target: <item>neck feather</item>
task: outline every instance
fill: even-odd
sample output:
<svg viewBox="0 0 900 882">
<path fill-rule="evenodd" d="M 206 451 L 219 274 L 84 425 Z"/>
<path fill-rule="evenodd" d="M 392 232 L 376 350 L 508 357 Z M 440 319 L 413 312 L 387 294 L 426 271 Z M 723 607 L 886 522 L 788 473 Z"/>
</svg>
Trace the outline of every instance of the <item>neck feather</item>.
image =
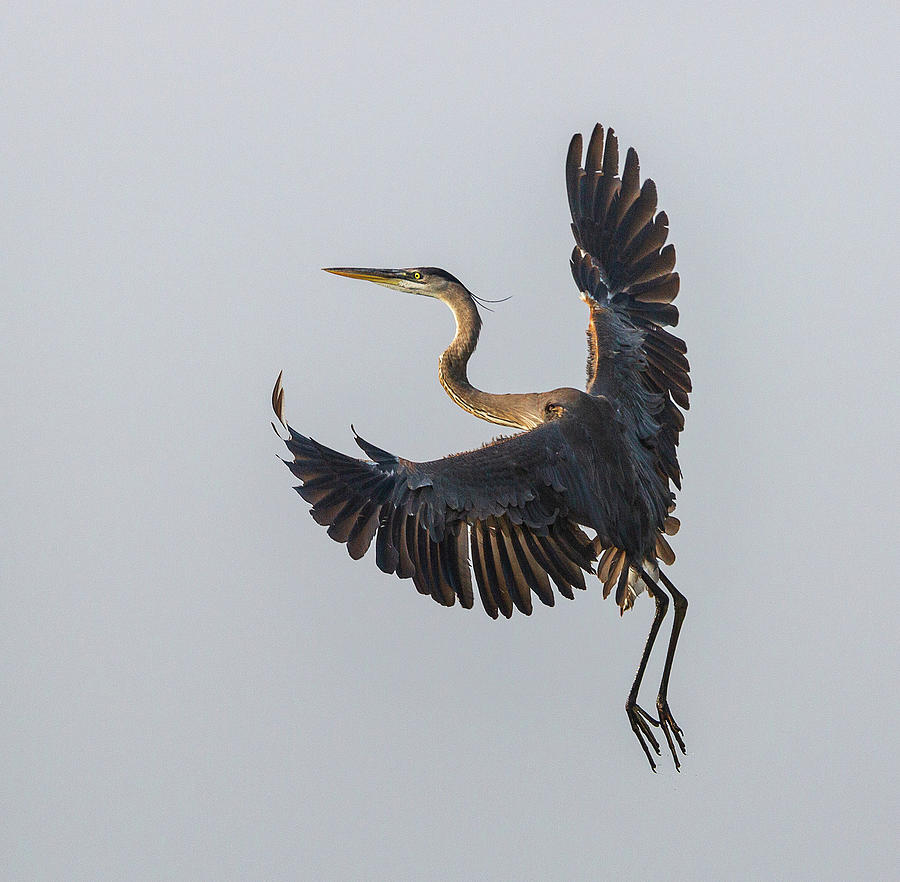
<svg viewBox="0 0 900 882">
<path fill-rule="evenodd" d="M 533 395 L 509 394 L 495 394 L 482 391 L 471 384 L 467 375 L 467 365 L 477 345 L 482 323 L 475 303 L 470 292 L 461 287 L 441 298 L 452 310 L 456 319 L 457 328 L 455 337 L 440 357 L 438 376 L 443 387 L 453 401 L 467 411 L 480 418 L 493 423 L 518 428 L 532 428 L 542 422 L 537 412 Z"/>
</svg>

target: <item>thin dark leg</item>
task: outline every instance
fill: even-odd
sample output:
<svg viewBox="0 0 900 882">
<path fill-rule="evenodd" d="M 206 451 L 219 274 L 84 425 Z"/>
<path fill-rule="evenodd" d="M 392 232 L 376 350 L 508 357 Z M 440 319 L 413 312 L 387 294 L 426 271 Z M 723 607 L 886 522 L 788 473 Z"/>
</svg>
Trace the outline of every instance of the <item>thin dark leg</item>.
<svg viewBox="0 0 900 882">
<path fill-rule="evenodd" d="M 653 645 L 668 607 L 668 598 L 662 590 L 652 590 L 656 605 L 655 613 L 633 684 L 626 703 L 626 713 L 632 728 L 641 745 L 654 773 L 657 767 L 650 753 L 647 742 L 651 745 L 657 755 L 661 755 L 659 744 L 649 727 L 660 724 L 636 704 L 641 683 Z M 621 578 L 627 579 L 628 564 L 626 564 Z M 647 585 L 654 585 L 648 578 Z"/>
<path fill-rule="evenodd" d="M 661 580 L 672 596 L 674 608 L 674 619 L 657 700 L 657 707 L 659 715 L 659 723 L 665 735 L 677 769 L 681 769 L 673 741 L 673 734 L 682 753 L 686 754 L 682 731 L 675 721 L 668 706 L 667 697 L 667 691 L 675 653 L 680 632 L 686 613 L 688 605 L 687 600 L 664 574 L 660 569 L 659 574 Z"/>
</svg>

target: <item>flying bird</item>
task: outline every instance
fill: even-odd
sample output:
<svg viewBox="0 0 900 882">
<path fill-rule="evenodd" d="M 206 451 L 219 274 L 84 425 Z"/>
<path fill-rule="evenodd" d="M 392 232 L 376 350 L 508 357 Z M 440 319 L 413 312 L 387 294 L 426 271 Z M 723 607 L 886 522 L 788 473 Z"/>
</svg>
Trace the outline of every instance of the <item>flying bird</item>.
<svg viewBox="0 0 900 882">
<path fill-rule="evenodd" d="M 637 153 L 629 148 L 620 177 L 617 136 L 596 125 L 584 156 L 581 134 L 572 137 L 566 163 L 566 180 L 575 244 L 570 263 L 576 285 L 589 311 L 586 391 L 570 388 L 520 394 L 492 394 L 473 387 L 466 372 L 482 327 L 478 297 L 446 270 L 428 266 L 402 269 L 328 268 L 328 272 L 439 300 L 453 311 L 458 328 L 438 364 L 438 379 L 454 403 L 483 420 L 522 431 L 474 450 L 419 463 L 394 455 L 353 434 L 366 459 L 349 457 L 293 430 L 284 419 L 284 392 L 280 373 L 271 398 L 276 415 L 289 434 L 284 441 L 293 458 L 284 461 L 301 483 L 296 489 L 311 506 L 311 516 L 357 560 L 375 543 L 375 563 L 384 572 L 411 579 L 417 590 L 445 606 L 473 607 L 476 588 L 485 612 L 493 618 L 532 613 L 534 599 L 553 607 L 556 592 L 569 599 L 586 586 L 585 574 L 598 574 L 606 598 L 611 592 L 623 613 L 645 589 L 655 602 L 655 613 L 626 704 L 626 716 L 654 772 L 661 750 L 653 730 L 660 729 L 679 770 L 678 750 L 685 754 L 683 735 L 668 706 L 668 683 L 688 602 L 660 568 L 675 560 L 666 536 L 677 533 L 673 487 L 680 489 L 681 476 L 676 451 L 691 388 L 685 342 L 663 329 L 677 324 L 679 280 L 665 212 L 657 212 L 657 189 L 650 178 L 641 183 Z M 654 717 L 637 703 L 646 665 L 672 596 L 673 620 Z"/>
</svg>

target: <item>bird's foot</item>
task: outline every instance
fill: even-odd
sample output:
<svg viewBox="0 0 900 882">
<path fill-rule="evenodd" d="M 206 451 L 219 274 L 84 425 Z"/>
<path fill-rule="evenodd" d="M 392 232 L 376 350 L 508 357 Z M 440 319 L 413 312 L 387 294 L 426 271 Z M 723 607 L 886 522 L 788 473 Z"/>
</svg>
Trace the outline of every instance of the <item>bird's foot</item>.
<svg viewBox="0 0 900 882">
<path fill-rule="evenodd" d="M 660 727 L 664 734 L 674 761 L 676 770 L 680 771 L 680 764 L 675 745 L 676 741 L 682 754 L 686 755 L 686 750 L 683 738 L 683 732 L 676 722 L 668 706 L 667 699 L 663 696 L 658 696 L 657 701 L 659 720 L 653 722 Z"/>
<path fill-rule="evenodd" d="M 629 699 L 625 708 L 631 727 L 641 746 L 650 764 L 652 771 L 656 772 L 656 764 L 650 752 L 651 746 L 657 755 L 661 755 L 660 746 L 650 727 L 651 725 L 658 727 L 660 722 L 648 715 L 639 705 Z"/>
</svg>

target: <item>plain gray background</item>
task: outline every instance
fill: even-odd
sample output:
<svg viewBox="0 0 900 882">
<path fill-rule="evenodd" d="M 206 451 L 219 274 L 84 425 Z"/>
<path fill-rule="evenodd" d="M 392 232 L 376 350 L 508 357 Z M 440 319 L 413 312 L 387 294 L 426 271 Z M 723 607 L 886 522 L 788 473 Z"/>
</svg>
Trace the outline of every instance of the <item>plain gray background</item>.
<svg viewBox="0 0 900 882">
<path fill-rule="evenodd" d="M 896 9 L 893 4 L 423 4 L 47 4 L 5 3 L 2 14 L 2 463 L 2 876 L 11 879 L 304 879 L 887 878 L 897 867 L 897 185 Z M 470 376 L 488 391 L 538 390 L 583 383 L 585 310 L 571 280 L 563 163 L 569 137 L 600 120 L 636 148 L 669 216 L 682 279 L 680 334 L 689 342 L 695 390 L 681 449 L 685 481 L 672 577 L 692 602 L 669 696 L 690 748 L 680 776 L 666 759 L 652 776 L 622 709 L 653 609 L 645 598 L 623 620 L 597 589 L 508 622 L 437 605 L 329 540 L 307 515 L 268 423 L 271 383 L 284 368 L 288 416 L 297 428 L 350 453 L 350 421 L 370 441 L 414 459 L 475 447 L 496 432 L 456 408 L 438 387 L 435 360 L 454 330 L 443 305 L 320 273 L 324 265 L 443 265 L 483 297 L 514 296 L 489 314 Z M 647 675 L 650 708 L 659 664 Z"/>
</svg>

